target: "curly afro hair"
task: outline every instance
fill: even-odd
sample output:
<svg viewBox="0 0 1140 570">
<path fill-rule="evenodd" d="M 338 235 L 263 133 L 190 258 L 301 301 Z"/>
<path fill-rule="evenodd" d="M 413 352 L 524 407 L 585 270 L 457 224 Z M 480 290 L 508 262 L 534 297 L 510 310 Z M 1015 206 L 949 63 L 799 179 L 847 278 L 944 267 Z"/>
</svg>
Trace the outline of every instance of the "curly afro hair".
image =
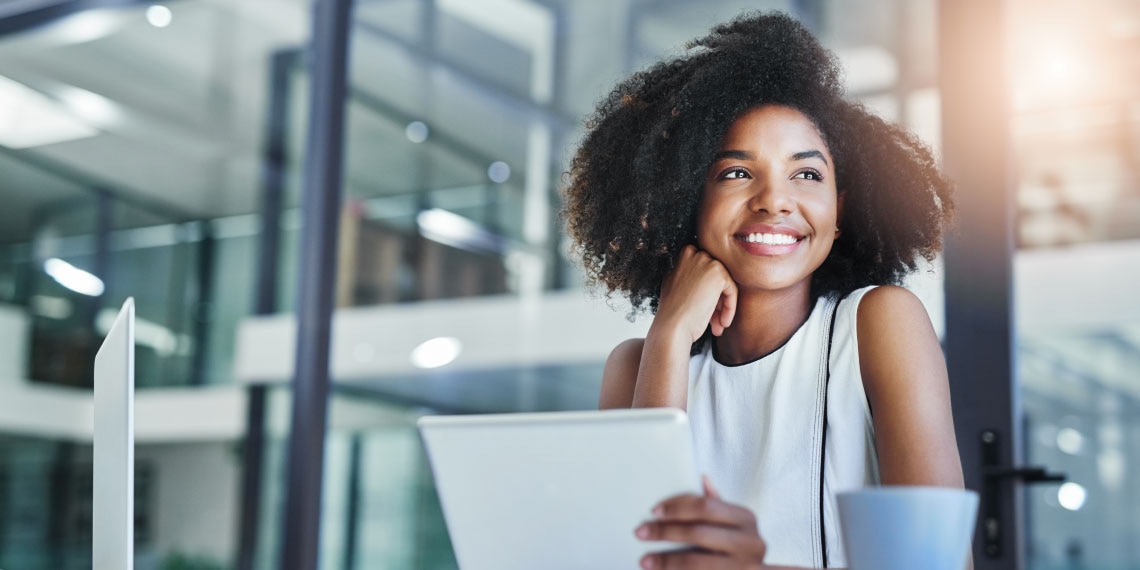
<svg viewBox="0 0 1140 570">
<path fill-rule="evenodd" d="M 761 105 L 774 104 L 795 108 L 813 120 L 835 161 L 837 187 L 844 198 L 839 239 L 812 278 L 813 296 L 843 294 L 867 285 L 897 283 L 916 268 L 918 255 L 931 260 L 941 247 L 942 227 L 953 211 L 951 184 L 940 172 L 930 151 L 914 135 L 869 113 L 861 106 L 844 100 L 840 68 L 836 60 L 801 24 L 781 13 L 747 14 L 713 29 L 708 36 L 691 42 L 683 55 L 632 75 L 602 100 L 586 124 L 587 131 L 571 164 L 563 214 L 591 284 L 628 297 L 636 312 L 647 307 L 655 313 L 662 283 L 686 244 L 695 244 L 697 212 L 707 171 L 731 123 L 745 112 Z"/>
</svg>

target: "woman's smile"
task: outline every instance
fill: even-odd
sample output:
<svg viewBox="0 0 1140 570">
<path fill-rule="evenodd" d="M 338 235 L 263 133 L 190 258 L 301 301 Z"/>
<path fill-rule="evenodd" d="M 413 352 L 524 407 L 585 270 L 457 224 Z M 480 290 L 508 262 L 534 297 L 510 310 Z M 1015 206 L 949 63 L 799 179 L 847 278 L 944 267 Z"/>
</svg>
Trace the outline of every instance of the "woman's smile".
<svg viewBox="0 0 1140 570">
<path fill-rule="evenodd" d="M 806 238 L 804 234 L 791 228 L 761 224 L 748 227 L 736 234 L 735 238 L 741 242 L 741 246 L 750 254 L 762 256 L 775 256 L 784 255 L 795 251 Z"/>
</svg>

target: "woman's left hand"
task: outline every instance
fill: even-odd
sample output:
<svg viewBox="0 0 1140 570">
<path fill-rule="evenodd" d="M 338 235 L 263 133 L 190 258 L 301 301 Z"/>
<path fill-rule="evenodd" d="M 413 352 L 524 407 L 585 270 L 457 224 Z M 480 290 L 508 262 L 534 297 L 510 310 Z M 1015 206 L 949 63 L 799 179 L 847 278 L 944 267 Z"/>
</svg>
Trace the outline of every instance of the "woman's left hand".
<svg viewBox="0 0 1140 570">
<path fill-rule="evenodd" d="M 678 551 L 649 554 L 641 558 L 641 567 L 654 570 L 695 569 L 760 569 L 767 548 L 758 531 L 755 515 L 748 508 L 723 501 L 705 476 L 703 480 L 704 495 L 685 494 L 668 499 L 659 504 L 653 511 L 656 518 L 638 527 L 635 532 L 638 538 L 648 541 L 671 541 L 689 544 L 694 548 Z"/>
</svg>

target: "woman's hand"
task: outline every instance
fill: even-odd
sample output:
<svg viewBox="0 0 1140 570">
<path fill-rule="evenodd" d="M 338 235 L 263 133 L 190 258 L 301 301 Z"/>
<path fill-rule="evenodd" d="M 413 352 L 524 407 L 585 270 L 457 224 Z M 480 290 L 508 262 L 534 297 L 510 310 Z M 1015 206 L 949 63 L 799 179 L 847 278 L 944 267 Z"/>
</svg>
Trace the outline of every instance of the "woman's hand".
<svg viewBox="0 0 1140 570">
<path fill-rule="evenodd" d="M 761 569 L 767 546 L 759 535 L 755 516 L 749 509 L 723 501 L 705 476 L 703 480 L 704 495 L 682 495 L 668 499 L 657 506 L 653 512 L 657 518 L 638 527 L 635 532 L 638 538 L 648 541 L 672 541 L 690 544 L 695 548 L 671 552 L 648 554 L 640 560 L 642 568 L 657 570 L 692 569 Z"/>
<path fill-rule="evenodd" d="M 680 254 L 677 265 L 664 281 L 656 315 L 644 340 L 627 341 L 614 350 L 606 364 L 599 403 L 601 408 L 624 407 L 674 407 L 686 410 L 689 381 L 689 361 L 692 344 L 709 328 L 718 336 L 732 323 L 737 304 L 737 287 L 725 267 L 717 260 L 693 246 L 687 246 Z"/>
<path fill-rule="evenodd" d="M 690 344 L 702 336 L 707 327 L 711 327 L 713 335 L 720 336 L 732 322 L 736 311 L 737 287 L 725 266 L 705 252 L 689 244 L 682 250 L 675 268 L 666 278 L 663 284 L 657 313 L 653 324 L 677 327 L 679 333 L 688 338 Z"/>
</svg>

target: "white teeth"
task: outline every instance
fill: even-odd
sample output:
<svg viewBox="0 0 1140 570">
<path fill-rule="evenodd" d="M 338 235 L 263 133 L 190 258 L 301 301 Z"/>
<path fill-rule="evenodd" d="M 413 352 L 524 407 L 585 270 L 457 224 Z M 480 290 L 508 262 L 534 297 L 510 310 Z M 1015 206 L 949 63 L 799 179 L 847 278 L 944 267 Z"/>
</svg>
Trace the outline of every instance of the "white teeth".
<svg viewBox="0 0 1140 570">
<path fill-rule="evenodd" d="M 750 243 L 758 243 L 766 245 L 789 245 L 798 241 L 796 237 L 785 234 L 759 233 L 744 235 L 744 240 Z"/>
</svg>

